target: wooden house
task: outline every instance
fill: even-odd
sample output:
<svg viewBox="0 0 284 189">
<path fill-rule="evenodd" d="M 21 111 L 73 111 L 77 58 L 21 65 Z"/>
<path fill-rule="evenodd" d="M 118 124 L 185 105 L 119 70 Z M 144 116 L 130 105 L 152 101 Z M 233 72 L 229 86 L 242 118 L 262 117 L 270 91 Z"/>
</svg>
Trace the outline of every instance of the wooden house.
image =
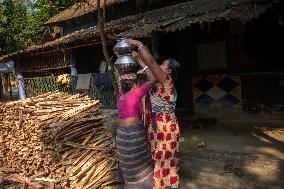
<svg viewBox="0 0 284 189">
<path fill-rule="evenodd" d="M 253 113 L 263 111 L 284 111 L 283 106 L 283 66 L 279 63 L 280 51 L 277 42 L 280 46 L 281 32 L 283 33 L 283 5 L 282 1 L 262 0 L 194 0 L 190 1 L 180 0 L 154 0 L 136 1 L 130 0 L 122 1 L 108 0 L 106 6 L 106 15 L 105 32 L 109 52 L 112 53 L 112 48 L 116 41 L 116 36 L 124 36 L 139 39 L 146 43 L 159 62 L 168 57 L 176 58 L 182 66 L 179 72 L 179 79 L 177 83 L 178 99 L 178 108 L 194 112 L 214 112 L 241 111 Z M 90 90 L 95 97 L 99 96 L 105 106 L 115 106 L 115 97 L 111 97 L 111 87 L 104 74 L 99 72 L 102 67 L 103 56 L 96 15 L 96 1 L 90 0 L 90 4 L 80 5 L 76 4 L 48 20 L 46 25 L 61 27 L 62 38 L 4 56 L 2 60 L 14 59 L 17 70 L 23 74 L 27 86 L 28 80 L 35 78 L 51 77 L 65 73 L 70 73 L 70 67 L 76 67 L 78 74 L 87 74 L 92 73 L 90 84 Z"/>
</svg>

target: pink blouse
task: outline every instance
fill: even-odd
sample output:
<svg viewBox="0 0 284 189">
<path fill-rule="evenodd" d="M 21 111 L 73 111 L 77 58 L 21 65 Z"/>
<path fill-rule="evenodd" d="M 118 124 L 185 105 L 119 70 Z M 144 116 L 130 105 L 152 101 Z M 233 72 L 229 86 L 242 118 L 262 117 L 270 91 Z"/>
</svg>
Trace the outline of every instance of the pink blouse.
<svg viewBox="0 0 284 189">
<path fill-rule="evenodd" d="M 122 92 L 119 92 L 117 102 L 118 114 L 120 119 L 125 119 L 142 115 L 143 111 L 142 112 L 141 102 L 141 98 L 148 92 L 151 87 L 148 82 L 142 85 L 142 86 L 135 90 L 130 92 L 126 93 L 123 99 L 120 99 Z"/>
</svg>

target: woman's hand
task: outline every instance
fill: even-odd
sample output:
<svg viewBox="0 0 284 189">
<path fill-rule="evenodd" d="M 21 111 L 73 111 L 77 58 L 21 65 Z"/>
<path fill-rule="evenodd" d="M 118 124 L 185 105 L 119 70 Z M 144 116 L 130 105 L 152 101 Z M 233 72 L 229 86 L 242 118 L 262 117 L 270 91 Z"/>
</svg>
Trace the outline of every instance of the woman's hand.
<svg viewBox="0 0 284 189">
<path fill-rule="evenodd" d="M 142 45 L 143 45 L 143 43 L 137 40 L 132 39 L 128 39 L 126 40 L 129 45 L 132 45 L 138 47 Z"/>
<path fill-rule="evenodd" d="M 142 67 L 140 68 L 143 68 L 147 66 L 142 60 L 139 54 L 135 51 L 133 51 L 132 54 L 133 59 Z"/>
<path fill-rule="evenodd" d="M 132 51 L 132 53 L 131 54 L 135 61 L 136 61 L 141 58 L 140 57 L 140 56 L 136 51 Z"/>
<path fill-rule="evenodd" d="M 137 40 L 131 39 L 127 39 L 127 43 L 136 47 L 138 47 L 138 51 L 140 56 L 141 61 L 146 65 L 142 67 L 144 67 L 147 65 L 153 74 L 155 78 L 157 78 L 160 83 L 163 84 L 166 80 L 166 74 L 157 63 L 154 58 L 149 51 L 145 48 L 140 48 L 143 47 L 143 43 Z M 133 55 L 136 56 L 136 54 Z M 141 65 L 140 62 L 139 65 Z M 138 63 L 138 58 L 137 61 Z M 148 70 L 147 68 L 146 70 Z"/>
</svg>

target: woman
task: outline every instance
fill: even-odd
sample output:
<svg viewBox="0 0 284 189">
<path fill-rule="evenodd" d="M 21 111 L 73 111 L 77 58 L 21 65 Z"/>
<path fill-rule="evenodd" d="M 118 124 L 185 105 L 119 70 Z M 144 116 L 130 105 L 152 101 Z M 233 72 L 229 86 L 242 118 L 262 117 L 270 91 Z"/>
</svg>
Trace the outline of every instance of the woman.
<svg viewBox="0 0 284 189">
<path fill-rule="evenodd" d="M 176 95 L 174 84 L 174 80 L 176 77 L 176 72 L 179 65 L 175 60 L 171 59 L 164 61 L 162 65 L 158 65 L 153 57 L 139 40 L 128 39 L 128 43 L 134 46 L 138 47 L 139 54 L 143 61 L 149 68 L 158 81 L 150 91 L 149 95 L 150 99 L 146 102 L 150 102 L 146 116 L 146 125 L 149 138 L 151 151 L 154 162 L 154 178 L 153 182 L 154 189 L 174 189 L 179 188 L 179 177 L 178 173 L 179 167 L 179 141 L 180 135 L 178 123 L 174 111 L 177 93 Z"/>
<path fill-rule="evenodd" d="M 120 121 L 120 125 L 117 131 L 117 152 L 120 170 L 124 179 L 125 186 L 123 187 L 126 189 L 152 189 L 153 171 L 152 160 L 142 121 L 142 115 L 141 100 L 144 95 L 148 92 L 151 87 L 155 82 L 155 78 L 147 69 L 143 70 L 148 74 L 148 81 L 141 86 L 137 84 L 138 80 L 136 74 L 128 74 L 120 76 L 120 90 L 117 101 L 118 113 Z M 142 59 L 137 58 L 138 63 L 144 68 L 145 66 L 141 60 Z"/>
</svg>

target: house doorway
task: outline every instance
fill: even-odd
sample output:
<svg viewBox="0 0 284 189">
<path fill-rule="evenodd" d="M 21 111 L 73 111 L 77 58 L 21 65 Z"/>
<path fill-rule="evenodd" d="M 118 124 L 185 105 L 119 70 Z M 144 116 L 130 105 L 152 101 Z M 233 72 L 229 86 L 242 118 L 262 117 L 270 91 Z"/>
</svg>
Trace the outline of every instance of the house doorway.
<svg viewBox="0 0 284 189">
<path fill-rule="evenodd" d="M 152 37 L 152 48 L 154 52 L 155 57 L 158 61 L 158 63 L 162 63 L 165 59 L 170 58 L 174 58 L 179 62 L 181 66 L 178 70 L 178 78 L 175 84 L 176 90 L 178 95 L 177 102 L 177 109 L 187 112 L 193 113 L 194 111 L 193 100 L 193 96 L 191 83 L 192 69 L 192 63 L 195 57 L 194 52 L 194 48 L 193 44 L 189 42 L 189 37 L 183 32 L 167 33 L 159 32 L 155 32 Z"/>
</svg>

